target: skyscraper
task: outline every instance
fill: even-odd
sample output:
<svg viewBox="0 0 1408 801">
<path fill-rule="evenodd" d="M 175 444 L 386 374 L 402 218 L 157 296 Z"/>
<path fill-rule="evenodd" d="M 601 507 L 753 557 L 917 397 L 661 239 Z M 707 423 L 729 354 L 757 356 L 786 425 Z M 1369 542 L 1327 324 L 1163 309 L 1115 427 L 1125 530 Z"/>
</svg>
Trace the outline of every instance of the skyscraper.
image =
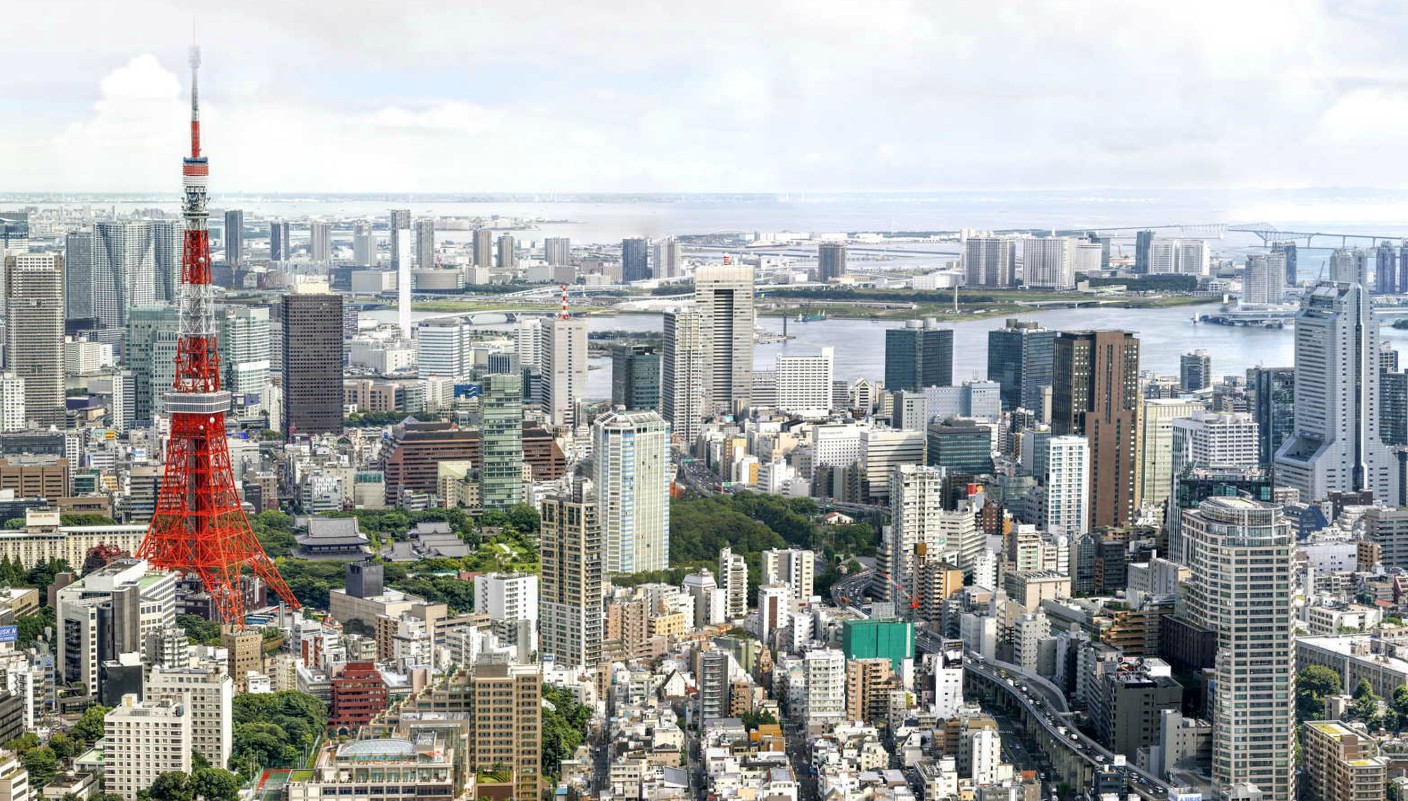
<svg viewBox="0 0 1408 801">
<path fill-rule="evenodd" d="M 1382 443 L 1379 432 L 1379 323 L 1374 317 L 1367 291 L 1359 284 L 1321 282 L 1305 296 L 1295 325 L 1294 432 L 1275 455 L 1275 468 L 1278 484 L 1299 488 L 1303 502 L 1324 500 L 1329 492 L 1372 490 L 1376 500 L 1398 505 L 1398 463 L 1393 453 Z"/>
<path fill-rule="evenodd" d="M 701 336 L 701 315 L 693 310 L 667 312 L 664 316 L 663 349 L 660 411 L 687 449 L 691 447 L 698 435 L 708 404 L 705 391 L 703 360 L 704 352 Z"/>
<path fill-rule="evenodd" d="M 291 224 L 286 221 L 272 221 L 270 225 L 270 259 L 275 262 L 286 261 L 292 258 Z"/>
<path fill-rule="evenodd" d="M 1354 250 L 1347 248 L 1340 248 L 1333 251 L 1329 257 L 1328 270 L 1328 275 L 1321 277 L 1322 281 L 1346 283 L 1358 283 L 1362 281 Z"/>
<path fill-rule="evenodd" d="M 353 259 L 356 265 L 366 267 L 375 267 L 377 260 L 376 241 L 372 224 L 368 222 L 359 222 L 355 224 L 353 238 Z"/>
<path fill-rule="evenodd" d="M 473 236 L 473 266 L 492 269 L 494 265 L 493 260 L 493 231 L 482 227 L 474 229 Z"/>
<path fill-rule="evenodd" d="M 509 771 L 514 785 L 511 798 L 530 799 L 537 797 L 541 787 L 542 674 L 539 666 L 486 661 L 482 658 L 470 671 L 468 699 L 470 703 L 469 729 L 470 733 L 466 765 L 472 770 L 480 772 Z"/>
<path fill-rule="evenodd" d="M 891 526 L 883 536 L 877 568 L 893 582 L 912 595 L 918 593 L 918 571 L 925 561 L 947 561 L 962 569 L 971 569 L 972 558 L 984 548 L 984 535 L 977 527 L 971 508 L 949 511 L 944 508 L 944 469 L 914 464 L 900 464 L 888 472 L 888 498 L 891 510 Z M 895 600 L 891 586 L 883 590 L 891 600 Z"/>
<path fill-rule="evenodd" d="M 123 328 L 128 310 L 175 299 L 167 277 L 173 268 L 166 263 L 174 253 L 174 229 L 167 223 L 158 224 L 148 221 L 116 221 L 96 223 L 91 278 L 93 315 L 101 328 Z"/>
<path fill-rule="evenodd" d="M 622 240 L 621 249 L 622 281 L 626 283 L 646 280 L 651 277 L 648 261 L 648 244 L 645 238 L 627 238 Z"/>
<path fill-rule="evenodd" d="M 424 218 L 416 220 L 414 225 L 415 235 L 415 241 L 416 267 L 425 270 L 432 269 L 436 266 L 435 249 L 435 218 Z"/>
<path fill-rule="evenodd" d="M 342 428 L 342 301 L 341 296 L 327 291 L 317 291 L 314 287 L 285 294 L 282 300 L 282 315 L 284 339 L 284 354 L 282 384 L 284 429 L 287 436 L 340 432 Z"/>
<path fill-rule="evenodd" d="M 544 241 L 544 261 L 551 266 L 564 266 L 570 264 L 571 243 L 569 237 L 546 237 Z"/>
<path fill-rule="evenodd" d="M 595 666 L 600 657 L 602 634 L 603 560 L 602 537 L 594 491 L 591 483 L 577 480 L 568 493 L 544 499 L 540 507 L 540 649 L 544 655 L 551 655 L 556 663 L 571 668 Z"/>
<path fill-rule="evenodd" d="M 700 314 L 700 335 L 704 352 L 704 378 L 708 399 L 715 409 L 731 414 L 749 405 L 753 381 L 755 319 L 754 314 L 754 270 L 749 266 L 724 264 L 700 267 L 695 274 L 695 305 Z"/>
<path fill-rule="evenodd" d="M 816 280 L 823 283 L 844 278 L 847 271 L 847 248 L 845 242 L 823 242 L 818 247 L 818 267 Z"/>
<path fill-rule="evenodd" d="M 825 418 L 830 412 L 833 395 L 834 347 L 822 347 L 820 355 L 777 355 L 776 363 L 777 408 L 783 412 L 808 418 Z"/>
<path fill-rule="evenodd" d="M 1285 269 L 1285 286 L 1295 286 L 1299 283 L 1298 274 L 1298 254 L 1296 242 L 1276 242 L 1271 246 L 1271 255 L 1279 260 Z"/>
<path fill-rule="evenodd" d="M 1134 273 L 1145 274 L 1150 272 L 1150 251 L 1154 238 L 1154 232 L 1150 230 L 1136 232 Z"/>
<path fill-rule="evenodd" d="M 1015 255 L 1014 240 L 1002 237 L 971 237 L 964 241 L 964 255 L 963 262 L 969 287 L 1008 287 L 1013 284 L 1015 271 Z"/>
<path fill-rule="evenodd" d="M 517 265 L 516 256 L 516 242 L 513 236 L 509 234 L 505 234 L 498 237 L 496 244 L 498 266 L 500 270 L 515 270 Z"/>
<path fill-rule="evenodd" d="M 1039 323 L 1008 319 L 1003 328 L 988 331 L 987 377 L 999 383 L 1002 406 L 1007 410 L 1023 408 L 1041 415 L 1043 388 L 1052 385 L 1053 345 L 1057 332 L 1041 328 Z"/>
<path fill-rule="evenodd" d="M 1197 350 L 1192 352 L 1182 354 L 1180 358 L 1180 388 L 1185 392 L 1196 392 L 1211 387 L 1213 381 L 1212 374 L 1211 358 L 1206 350 Z"/>
<path fill-rule="evenodd" d="M 1088 531 L 1089 512 L 1090 458 L 1089 444 L 1085 438 L 1077 436 L 1057 436 L 1043 439 L 1036 447 L 1046 447 L 1045 475 L 1042 479 L 1043 491 L 1040 520 L 1041 530 L 1073 537 Z"/>
<path fill-rule="evenodd" d="M 65 319 L 71 321 L 94 320 L 94 292 L 93 279 L 95 234 L 91 231 L 80 231 L 67 234 L 65 238 L 64 266 L 65 270 Z"/>
<path fill-rule="evenodd" d="M 655 347 L 643 345 L 619 345 L 612 349 L 612 405 L 633 409 L 659 409 L 661 396 L 661 358 Z"/>
<path fill-rule="evenodd" d="M 5 257 L 6 328 L 7 336 L 6 356 L 12 371 L 24 381 L 24 400 L 27 418 L 45 426 L 53 425 L 63 428 L 66 424 L 64 341 L 64 270 L 62 256 L 54 253 L 24 253 Z"/>
<path fill-rule="evenodd" d="M 311 220 L 309 224 L 309 256 L 312 261 L 320 263 L 330 262 L 332 258 L 331 235 L 331 223 L 318 220 Z"/>
<path fill-rule="evenodd" d="M 1284 265 L 1266 255 L 1252 255 L 1247 258 L 1244 277 L 1244 287 L 1242 298 L 1243 304 L 1280 304 L 1284 298 Z"/>
<path fill-rule="evenodd" d="M 1295 624 L 1292 612 L 1294 534 L 1280 507 L 1238 497 L 1213 497 L 1204 501 L 1197 509 L 1184 512 L 1182 530 L 1190 545 L 1190 579 L 1183 587 L 1180 602 L 1189 622 L 1216 633 L 1217 647 L 1214 670 L 1212 772 L 1217 788 L 1225 795 L 1240 785 L 1254 784 L 1267 801 L 1292 801 L 1295 797 Z"/>
<path fill-rule="evenodd" d="M 665 569 L 669 564 L 669 489 L 673 472 L 669 449 L 670 427 L 656 411 L 610 411 L 593 423 L 593 457 L 595 465 L 595 482 L 604 547 L 606 572 L 629 573 Z"/>
<path fill-rule="evenodd" d="M 388 222 L 390 234 L 391 267 L 399 273 L 403 266 L 403 258 L 411 256 L 412 248 L 410 240 L 412 223 L 410 209 L 391 209 Z"/>
<path fill-rule="evenodd" d="M 227 307 L 220 316 L 222 321 L 219 343 L 224 384 L 223 388 L 232 394 L 232 403 L 237 414 L 257 413 L 267 390 L 270 368 L 271 346 L 271 329 L 268 309 L 259 307 Z"/>
<path fill-rule="evenodd" d="M 123 356 L 124 365 L 133 375 L 132 421 L 140 425 L 150 424 L 158 414 L 165 414 L 165 393 L 175 380 L 175 363 L 179 333 L 179 314 L 174 306 L 156 306 L 130 310 L 125 328 Z"/>
<path fill-rule="evenodd" d="M 226 264 L 233 268 L 241 267 L 243 262 L 244 240 L 244 220 L 243 211 L 238 209 L 225 210 L 223 236 Z"/>
<path fill-rule="evenodd" d="M 481 506 L 485 509 L 505 509 L 524 501 L 522 429 L 523 425 L 522 380 L 518 375 L 495 374 L 485 377 L 480 398 L 481 434 L 479 479 Z"/>
<path fill-rule="evenodd" d="M 1023 284 L 1028 287 L 1063 290 L 1075 288 L 1075 241 L 1066 237 L 1042 237 L 1025 239 L 1023 246 Z"/>
<path fill-rule="evenodd" d="M 1052 434 L 1085 436 L 1091 444 L 1091 526 L 1128 526 L 1140 506 L 1139 487 L 1139 341 L 1130 331 L 1094 331 L 1060 332 L 1054 343 Z"/>
<path fill-rule="evenodd" d="M 1204 409 L 1203 403 L 1196 399 L 1164 398 L 1148 398 L 1144 402 L 1141 424 L 1142 429 L 1141 440 L 1142 461 L 1141 478 L 1141 500 L 1144 504 L 1157 506 L 1167 498 L 1173 487 L 1173 479 L 1176 475 L 1173 456 L 1173 427 L 1176 419 L 1187 417 Z"/>
<path fill-rule="evenodd" d="M 673 236 L 656 240 L 653 245 L 653 273 L 656 278 L 674 278 L 682 275 L 680 242 Z"/>
<path fill-rule="evenodd" d="M 1393 294 L 1398 292 L 1398 268 L 1397 247 L 1388 241 L 1379 244 L 1375 252 L 1375 271 L 1374 294 Z"/>
<path fill-rule="evenodd" d="M 885 348 L 885 389 L 889 391 L 919 391 L 929 386 L 948 386 L 953 384 L 953 343 L 954 333 L 951 328 L 940 328 L 936 320 L 930 318 L 922 321 L 916 320 L 907 321 L 903 327 L 886 331 Z"/>
<path fill-rule="evenodd" d="M 558 426 L 571 426 L 576 424 L 576 404 L 586 393 L 588 360 L 587 323 L 581 318 L 552 318 L 542 323 L 538 358 L 542 376 L 540 405 L 552 424 Z"/>
<path fill-rule="evenodd" d="M 1259 461 L 1262 466 L 1270 466 L 1282 443 L 1294 433 L 1295 387 L 1295 369 L 1291 367 L 1258 367 L 1247 369 L 1247 382 L 1250 392 L 1251 410 L 1258 427 Z"/>
</svg>

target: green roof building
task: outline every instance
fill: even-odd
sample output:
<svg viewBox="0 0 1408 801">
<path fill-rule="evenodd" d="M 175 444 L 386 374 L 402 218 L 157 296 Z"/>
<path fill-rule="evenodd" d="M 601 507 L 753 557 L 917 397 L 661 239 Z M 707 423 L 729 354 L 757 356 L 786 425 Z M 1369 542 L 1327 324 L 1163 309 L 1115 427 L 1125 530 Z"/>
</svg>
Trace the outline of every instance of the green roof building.
<svg viewBox="0 0 1408 801">
<path fill-rule="evenodd" d="M 880 658 L 889 658 L 894 669 L 898 672 L 902 660 L 913 658 L 915 653 L 915 637 L 912 623 L 893 619 L 879 619 L 848 620 L 843 623 L 842 638 L 842 649 L 846 659 Z"/>
</svg>

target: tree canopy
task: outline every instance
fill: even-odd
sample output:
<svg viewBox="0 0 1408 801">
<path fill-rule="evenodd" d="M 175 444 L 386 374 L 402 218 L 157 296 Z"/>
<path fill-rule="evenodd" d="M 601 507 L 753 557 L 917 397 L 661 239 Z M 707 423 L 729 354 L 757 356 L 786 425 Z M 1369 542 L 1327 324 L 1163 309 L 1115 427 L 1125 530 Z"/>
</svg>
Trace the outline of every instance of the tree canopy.
<svg viewBox="0 0 1408 801">
<path fill-rule="evenodd" d="M 545 775 L 555 777 L 559 775 L 561 760 L 572 758 L 578 748 L 584 742 L 591 713 L 589 708 L 577 701 L 575 694 L 570 689 L 549 685 L 543 685 L 543 696 L 552 706 L 544 708 L 542 718 L 542 771 Z"/>
<path fill-rule="evenodd" d="M 1324 700 L 1326 696 L 1338 694 L 1342 688 L 1339 673 L 1323 666 L 1311 665 L 1300 670 L 1297 677 L 1297 713 L 1300 721 L 1320 719 L 1324 712 Z"/>
</svg>

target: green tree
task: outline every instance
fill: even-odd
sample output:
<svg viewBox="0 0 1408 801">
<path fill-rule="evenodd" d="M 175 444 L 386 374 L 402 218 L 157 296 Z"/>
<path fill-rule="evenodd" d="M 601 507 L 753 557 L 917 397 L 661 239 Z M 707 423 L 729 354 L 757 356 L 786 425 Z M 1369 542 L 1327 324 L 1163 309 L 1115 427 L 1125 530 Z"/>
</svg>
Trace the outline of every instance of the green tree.
<svg viewBox="0 0 1408 801">
<path fill-rule="evenodd" d="M 14 620 L 17 627 L 17 647 L 23 649 L 31 647 L 39 640 L 45 636 L 46 629 L 53 630 L 56 626 L 54 607 L 49 606 L 43 606 L 36 613 L 19 617 Z"/>
<path fill-rule="evenodd" d="M 14 752 L 18 754 L 23 755 L 31 750 L 39 747 L 40 741 L 37 734 L 33 732 L 25 732 L 25 733 L 3 744 L 3 748 Z"/>
<path fill-rule="evenodd" d="M 52 782 L 59 772 L 59 761 L 54 751 L 47 747 L 40 747 L 29 750 L 22 758 L 22 762 L 29 775 L 30 786 L 34 788 L 42 788 Z"/>
<path fill-rule="evenodd" d="M 86 746 L 91 746 L 104 736 L 105 717 L 111 708 L 100 705 L 95 705 L 87 708 L 76 723 L 70 728 L 69 735 Z"/>
<path fill-rule="evenodd" d="M 1316 665 L 1304 667 L 1297 675 L 1297 713 L 1300 720 L 1314 720 L 1322 717 L 1324 708 L 1323 701 L 1326 696 L 1338 694 L 1341 690 L 1341 683 L 1339 674 L 1328 668 Z"/>
<path fill-rule="evenodd" d="M 1361 679 L 1353 691 L 1352 696 L 1356 701 L 1366 697 L 1375 697 L 1372 686 L 1367 679 Z"/>
<path fill-rule="evenodd" d="M 194 789 L 189 775 L 180 771 L 172 771 L 159 774 L 149 788 L 139 791 L 139 799 L 144 799 L 148 801 L 195 801 Z"/>
<path fill-rule="evenodd" d="M 543 709 L 542 724 L 542 772 L 553 777 L 559 776 L 561 761 L 572 757 L 584 741 L 591 714 L 590 709 L 577 701 L 575 694 L 570 689 L 544 684 L 543 696 L 550 704 Z"/>
<path fill-rule="evenodd" d="M 221 634 L 219 625 L 198 615 L 192 614 L 177 615 L 176 622 L 184 631 L 189 640 L 196 645 L 219 645 Z"/>
<path fill-rule="evenodd" d="M 62 732 L 52 734 L 47 744 L 59 759 L 66 764 L 81 753 L 84 746 L 70 735 Z"/>
<path fill-rule="evenodd" d="M 207 767 L 195 769 L 191 776 L 191 781 L 194 797 L 199 801 L 236 801 L 239 794 L 239 782 L 236 776 L 228 770 Z"/>
</svg>

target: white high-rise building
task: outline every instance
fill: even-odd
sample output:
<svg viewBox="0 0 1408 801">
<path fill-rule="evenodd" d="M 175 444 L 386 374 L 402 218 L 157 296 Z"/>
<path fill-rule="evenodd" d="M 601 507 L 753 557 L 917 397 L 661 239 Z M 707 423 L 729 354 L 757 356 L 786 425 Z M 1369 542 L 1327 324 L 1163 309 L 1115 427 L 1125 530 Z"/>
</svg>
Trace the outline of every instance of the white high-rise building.
<svg viewBox="0 0 1408 801">
<path fill-rule="evenodd" d="M 1210 251 L 1205 240 L 1191 240 L 1154 238 L 1150 243 L 1148 261 L 1148 274 L 1184 274 L 1200 276 L 1208 275 L 1210 271 Z"/>
<path fill-rule="evenodd" d="M 575 417 L 577 402 L 584 396 L 587 386 L 587 372 L 589 358 L 586 321 L 579 318 L 552 318 L 542 323 L 539 351 L 541 378 L 541 407 L 554 426 L 572 426 L 577 424 Z"/>
<path fill-rule="evenodd" d="M 926 432 L 876 429 L 863 429 L 861 439 L 861 457 L 869 484 L 871 497 L 887 497 L 890 484 L 890 477 L 894 469 L 903 465 L 918 465 L 924 462 L 927 443 Z"/>
<path fill-rule="evenodd" d="M 1080 436 L 1056 436 L 1046 440 L 1048 451 L 1046 463 L 1045 512 L 1042 522 L 1045 531 L 1074 536 L 1088 531 L 1088 505 L 1090 474 L 1090 453 L 1088 439 Z"/>
<path fill-rule="evenodd" d="M 1397 459 L 1380 438 L 1379 383 L 1379 324 L 1373 313 L 1368 293 L 1360 284 L 1322 282 L 1306 295 L 1295 324 L 1295 433 L 1283 443 L 1274 460 L 1277 484 L 1298 488 L 1302 501 L 1319 501 L 1333 491 L 1373 490 L 1375 499 L 1393 505 L 1399 504 Z"/>
<path fill-rule="evenodd" d="M 1284 253 L 1277 253 L 1275 259 L 1268 255 L 1261 254 L 1248 256 L 1246 263 L 1243 282 L 1242 303 L 1246 305 L 1269 304 L 1280 304 L 1284 301 L 1285 276 Z"/>
<path fill-rule="evenodd" d="M 182 699 L 189 711 L 192 746 L 213 765 L 227 765 L 231 754 L 233 721 L 232 708 L 234 681 L 226 672 L 225 662 L 189 667 L 167 667 L 156 665 L 150 668 L 144 681 L 143 690 L 146 697 L 156 698 L 169 697 Z"/>
<path fill-rule="evenodd" d="M 418 322 L 416 329 L 417 373 L 418 378 L 436 377 L 455 380 L 469 376 L 473 368 L 472 327 L 458 319 L 432 319 Z"/>
<path fill-rule="evenodd" d="M 791 356 L 777 355 L 776 361 L 777 408 L 783 412 L 807 418 L 824 418 L 830 413 L 833 385 L 834 347 L 823 347 L 819 356 Z"/>
<path fill-rule="evenodd" d="M 513 332 L 515 352 L 519 369 L 532 366 L 537 366 L 541 365 L 542 327 L 542 321 L 537 318 L 521 318 L 515 324 Z"/>
<path fill-rule="evenodd" d="M 64 339 L 64 275 L 61 255 L 54 253 L 22 253 L 5 257 L 4 283 L 6 306 L 6 359 L 11 368 L 24 382 L 24 401 L 26 417 L 44 426 L 53 425 L 63 428 L 66 423 Z"/>
<path fill-rule="evenodd" d="M 998 782 L 998 769 L 1002 762 L 1000 734 L 996 729 L 983 727 L 967 731 L 970 777 L 974 785 L 989 785 Z"/>
<path fill-rule="evenodd" d="M 25 430 L 27 423 L 25 401 L 25 380 L 12 372 L 0 373 L 0 431 L 8 432 Z M 114 377 L 115 384 L 121 379 Z M 116 385 L 113 392 L 117 393 Z"/>
<path fill-rule="evenodd" d="M 1007 287 L 1013 285 L 1015 268 L 1015 247 L 1014 240 L 1003 237 L 970 237 L 964 241 L 963 263 L 966 275 L 966 282 L 969 287 Z"/>
<path fill-rule="evenodd" d="M 935 693 L 935 712 L 939 720 L 953 718 L 964 703 L 963 683 L 964 669 L 964 643 L 960 640 L 946 640 L 941 648 L 934 656 L 933 670 Z"/>
<path fill-rule="evenodd" d="M 671 236 L 656 240 L 652 245 L 653 269 L 653 276 L 658 279 L 680 277 L 682 273 L 680 244 L 676 238 Z"/>
<path fill-rule="evenodd" d="M 1075 288 L 1074 241 L 1066 237 L 1044 237 L 1025 239 L 1023 246 L 1023 284 L 1028 287 L 1064 290 Z"/>
<path fill-rule="evenodd" d="M 162 773 L 173 772 L 189 773 L 192 769 L 192 754 L 193 746 L 191 709 L 179 698 L 153 696 L 141 702 L 135 694 L 123 696 L 121 705 L 106 713 L 104 729 L 104 764 L 103 787 L 106 792 L 117 794 L 128 801 L 135 801 L 140 791 L 148 789 Z"/>
<path fill-rule="evenodd" d="M 704 353 L 703 372 L 707 398 L 715 409 L 731 414 L 749 405 L 753 382 L 755 337 L 754 290 L 754 270 L 751 266 L 723 264 L 700 267 L 695 274 L 695 306 L 700 315 L 700 337 Z"/>
<path fill-rule="evenodd" d="M 474 608 L 476 613 L 487 615 L 500 643 L 517 644 L 521 642 L 520 632 L 526 631 L 530 637 L 536 637 L 539 614 L 539 578 L 538 574 L 514 573 L 490 573 L 479 576 L 474 583 L 475 599 Z"/>
<path fill-rule="evenodd" d="M 897 584 L 912 596 L 917 590 L 917 571 L 921 561 L 946 561 L 966 571 L 971 571 L 975 560 L 985 546 L 985 536 L 978 527 L 973 507 L 966 501 L 956 510 L 945 510 L 943 504 L 943 469 L 915 464 L 899 465 L 891 475 L 889 495 L 892 524 L 884 531 L 877 567 L 890 578 L 883 590 L 888 600 L 895 600 L 893 584 Z"/>
<path fill-rule="evenodd" d="M 717 586 L 713 573 L 706 568 L 687 575 L 683 579 L 683 591 L 693 599 L 694 615 L 692 627 L 696 629 L 721 624 L 728 620 L 726 612 L 727 600 L 725 591 Z"/>
<path fill-rule="evenodd" d="M 1145 400 L 1141 422 L 1143 458 L 1141 477 L 1142 490 L 1141 497 L 1146 504 L 1161 505 L 1170 493 L 1174 476 L 1173 463 L 1173 424 L 1175 419 L 1189 416 L 1205 408 L 1203 401 L 1192 398 L 1152 398 Z"/>
<path fill-rule="evenodd" d="M 593 423 L 593 451 L 596 490 L 605 556 L 605 571 L 609 573 L 629 573 L 666 569 L 669 565 L 669 493 L 673 467 L 670 457 L 670 426 L 657 412 L 647 410 L 609 411 Z"/>
<path fill-rule="evenodd" d="M 841 467 L 848 467 L 857 463 L 863 458 L 862 440 L 865 429 L 856 425 L 837 423 L 816 426 L 812 431 L 812 465 L 814 477 L 815 468 L 820 466 Z"/>
<path fill-rule="evenodd" d="M 271 326 L 267 309 L 255 307 L 227 307 L 222 314 L 221 336 L 219 342 L 222 359 L 221 367 L 224 374 L 224 388 L 237 397 L 236 410 L 245 415 L 255 414 L 266 405 L 272 352 Z"/>
<path fill-rule="evenodd" d="M 371 224 L 367 222 L 359 222 L 354 226 L 353 243 L 353 258 L 356 265 L 371 267 L 377 264 L 376 242 Z"/>
<path fill-rule="evenodd" d="M 736 620 L 745 616 L 748 608 L 748 571 L 745 559 L 741 554 L 734 554 L 730 548 L 726 547 L 720 551 L 719 568 L 719 582 L 725 596 L 725 615 L 727 620 Z"/>
<path fill-rule="evenodd" d="M 813 595 L 816 556 L 813 551 L 796 549 L 769 549 L 762 552 L 760 564 L 760 584 L 787 584 L 791 589 L 793 597 L 799 601 L 807 601 Z"/>
<path fill-rule="evenodd" d="M 1238 497 L 1214 497 L 1183 513 L 1182 534 L 1189 541 L 1190 577 L 1180 593 L 1180 614 L 1196 625 L 1216 633 L 1217 647 L 1214 670 L 1217 690 L 1213 703 L 1212 774 L 1218 789 L 1224 794 L 1241 785 L 1254 784 L 1266 801 L 1292 801 L 1296 796 L 1295 734 L 1295 618 L 1292 604 L 1295 538 L 1290 524 L 1279 507 Z"/>
<path fill-rule="evenodd" d="M 807 652 L 804 656 L 803 674 L 806 680 L 805 695 L 805 719 L 809 727 L 838 723 L 844 721 L 846 694 L 845 656 L 841 651 L 830 648 L 819 648 Z"/>
<path fill-rule="evenodd" d="M 1188 466 L 1229 469 L 1233 470 L 1258 467 L 1259 460 L 1258 426 L 1253 415 L 1246 413 L 1197 411 L 1188 417 L 1174 420 L 1172 443 L 1173 475 L 1178 475 Z"/>
<path fill-rule="evenodd" d="M 696 439 L 709 404 L 707 400 L 704 367 L 704 347 L 702 338 L 701 315 L 692 309 L 665 313 L 660 396 L 662 414 L 686 448 L 691 447 Z"/>
</svg>

